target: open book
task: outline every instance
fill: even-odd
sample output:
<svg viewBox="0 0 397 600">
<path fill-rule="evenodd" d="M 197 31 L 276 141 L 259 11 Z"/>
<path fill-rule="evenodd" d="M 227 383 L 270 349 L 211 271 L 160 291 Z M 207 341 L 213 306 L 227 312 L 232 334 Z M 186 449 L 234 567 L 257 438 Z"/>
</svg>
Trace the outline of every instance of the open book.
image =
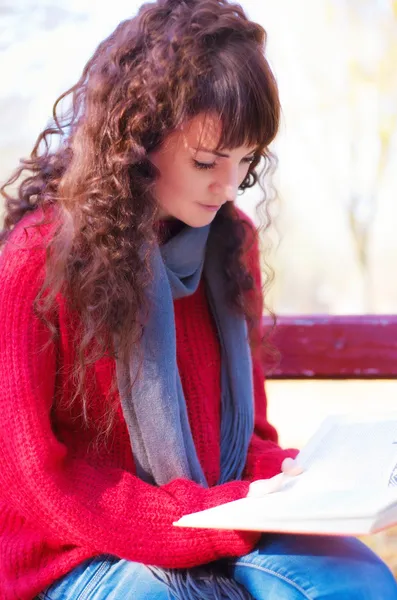
<svg viewBox="0 0 397 600">
<path fill-rule="evenodd" d="M 397 413 L 385 415 L 369 415 L 365 416 L 349 415 L 327 418 L 314 436 L 298 455 L 297 460 L 305 471 L 296 477 L 276 476 L 282 478 L 280 490 L 261 497 L 249 497 L 185 516 L 173 525 L 185 527 L 246 530 L 342 535 L 346 534 L 357 535 L 373 533 L 397 524 Z"/>
</svg>

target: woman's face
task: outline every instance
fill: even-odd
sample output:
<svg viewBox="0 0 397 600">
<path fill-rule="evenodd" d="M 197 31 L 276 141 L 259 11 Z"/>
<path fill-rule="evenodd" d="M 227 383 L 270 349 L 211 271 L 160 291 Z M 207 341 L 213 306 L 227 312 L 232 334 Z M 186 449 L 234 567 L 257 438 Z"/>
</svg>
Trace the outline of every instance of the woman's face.
<svg viewBox="0 0 397 600">
<path fill-rule="evenodd" d="M 169 135 L 160 148 L 150 154 L 151 161 L 160 170 L 160 175 L 156 182 L 154 192 L 160 208 L 160 219 L 177 219 L 193 227 L 205 226 L 213 220 L 220 207 L 227 201 L 234 201 L 239 187 L 247 175 L 250 164 L 253 160 L 256 148 L 243 146 L 232 150 L 224 149 L 220 152 L 215 151 L 221 132 L 221 123 L 219 118 L 199 115 L 189 122 L 184 128 Z"/>
</svg>

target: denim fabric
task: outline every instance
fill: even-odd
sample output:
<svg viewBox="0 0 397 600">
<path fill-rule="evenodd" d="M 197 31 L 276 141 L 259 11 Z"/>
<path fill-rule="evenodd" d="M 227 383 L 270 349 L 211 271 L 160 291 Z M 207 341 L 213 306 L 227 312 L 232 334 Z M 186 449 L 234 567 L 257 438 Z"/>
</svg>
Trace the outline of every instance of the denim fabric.
<svg viewBox="0 0 397 600">
<path fill-rule="evenodd" d="M 232 577 L 247 589 L 256 600 L 335 600 L 397 600 L 397 585 L 388 567 L 369 549 L 356 539 L 316 536 L 268 535 L 263 536 L 255 551 L 243 557 L 222 562 Z M 166 585 L 156 579 L 145 565 L 118 559 L 107 554 L 86 561 L 37 596 L 43 600 L 167 600 L 171 598 Z"/>
</svg>

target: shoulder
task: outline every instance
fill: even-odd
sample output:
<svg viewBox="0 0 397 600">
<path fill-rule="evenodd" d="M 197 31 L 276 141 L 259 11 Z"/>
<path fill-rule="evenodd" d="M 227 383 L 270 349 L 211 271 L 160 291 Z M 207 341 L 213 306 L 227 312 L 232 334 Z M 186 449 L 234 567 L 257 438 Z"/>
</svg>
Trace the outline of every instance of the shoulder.
<svg viewBox="0 0 397 600">
<path fill-rule="evenodd" d="M 0 254 L 0 279 L 3 287 L 8 280 L 19 281 L 20 285 L 33 283 L 40 275 L 44 276 L 47 247 L 53 236 L 56 226 L 55 210 L 50 209 L 44 210 L 40 207 L 24 215 L 11 232 Z"/>
<path fill-rule="evenodd" d="M 42 206 L 37 208 L 25 214 L 21 220 L 17 223 L 11 232 L 4 246 L 4 251 L 11 250 L 17 248 L 27 250 L 34 248 L 40 248 L 45 249 L 53 235 L 56 225 L 57 218 L 56 217 L 57 212 L 55 207 L 49 207 L 44 209 Z"/>
</svg>

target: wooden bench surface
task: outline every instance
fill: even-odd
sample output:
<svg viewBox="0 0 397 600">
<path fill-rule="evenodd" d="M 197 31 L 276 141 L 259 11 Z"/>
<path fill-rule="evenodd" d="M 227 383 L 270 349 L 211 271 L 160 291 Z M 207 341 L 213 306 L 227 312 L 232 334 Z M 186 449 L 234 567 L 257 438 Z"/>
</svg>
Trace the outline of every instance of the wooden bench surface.
<svg viewBox="0 0 397 600">
<path fill-rule="evenodd" d="M 271 343 L 280 351 L 281 361 L 273 371 L 267 374 L 268 379 L 393 379 L 397 377 L 397 316 L 380 315 L 337 316 L 331 315 L 310 315 L 306 316 L 277 316 L 277 324 L 271 336 Z M 264 317 L 264 324 L 266 328 L 272 327 L 270 318 Z"/>
</svg>

